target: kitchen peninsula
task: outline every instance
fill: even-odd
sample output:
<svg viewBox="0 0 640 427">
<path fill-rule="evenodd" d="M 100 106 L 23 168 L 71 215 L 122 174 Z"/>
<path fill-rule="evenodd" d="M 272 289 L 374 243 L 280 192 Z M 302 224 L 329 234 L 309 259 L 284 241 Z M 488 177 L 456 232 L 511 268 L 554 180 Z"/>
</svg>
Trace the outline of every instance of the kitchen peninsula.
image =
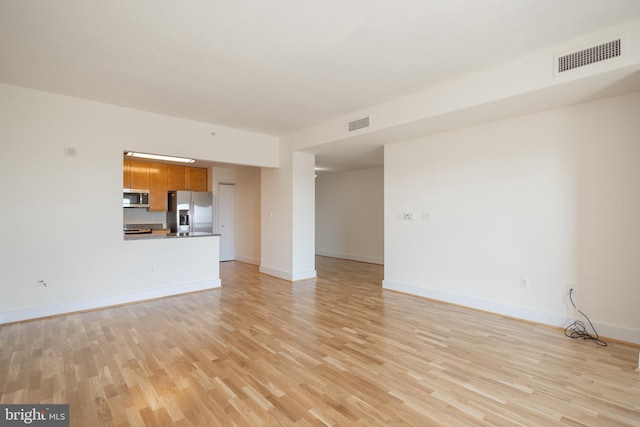
<svg viewBox="0 0 640 427">
<path fill-rule="evenodd" d="M 201 232 L 193 232 L 191 233 L 164 233 L 133 234 L 125 235 L 124 238 L 125 241 L 134 240 L 156 240 L 173 239 L 177 238 L 181 239 L 190 238 L 205 237 L 209 237 L 214 236 L 219 238 L 220 234 Z"/>
<path fill-rule="evenodd" d="M 213 195 L 210 191 L 210 174 L 207 168 L 177 165 L 128 159 L 126 153 L 123 165 L 123 251 L 127 253 L 126 262 L 138 266 L 128 279 L 134 286 L 144 288 L 145 284 L 153 284 L 157 287 L 151 291 L 141 291 L 132 299 L 139 300 L 221 287 L 219 275 L 220 245 L 220 235 L 214 233 Z"/>
<path fill-rule="evenodd" d="M 207 168 L 169 164 L 171 162 L 186 161 L 193 162 L 195 160 L 130 152 L 125 152 L 123 164 L 123 232 L 125 241 L 136 240 L 158 240 L 180 238 L 219 236 L 213 233 L 213 216 L 212 193 L 207 191 L 209 184 L 209 174 Z M 166 163 L 130 159 L 131 156 L 161 160 Z"/>
</svg>

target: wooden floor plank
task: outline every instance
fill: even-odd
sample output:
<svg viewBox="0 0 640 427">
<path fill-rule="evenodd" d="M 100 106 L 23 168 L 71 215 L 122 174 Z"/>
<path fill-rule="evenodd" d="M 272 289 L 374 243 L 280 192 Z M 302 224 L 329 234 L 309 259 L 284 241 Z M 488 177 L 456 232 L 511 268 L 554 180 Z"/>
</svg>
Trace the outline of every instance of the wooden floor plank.
<svg viewBox="0 0 640 427">
<path fill-rule="evenodd" d="M 615 341 L 603 348 L 590 342 L 567 339 L 560 330 L 381 289 L 383 266 L 317 257 L 318 278 L 292 283 L 258 273 L 258 267 L 234 261 L 221 264 L 222 289 L 8 325 L 0 327 L 0 403 L 70 403 L 71 425 L 153 426 L 158 425 L 199 426 L 245 426 L 266 425 L 297 426 L 352 425 L 368 426 L 537 425 L 640 425 L 640 373 L 635 370 L 639 348 Z"/>
</svg>

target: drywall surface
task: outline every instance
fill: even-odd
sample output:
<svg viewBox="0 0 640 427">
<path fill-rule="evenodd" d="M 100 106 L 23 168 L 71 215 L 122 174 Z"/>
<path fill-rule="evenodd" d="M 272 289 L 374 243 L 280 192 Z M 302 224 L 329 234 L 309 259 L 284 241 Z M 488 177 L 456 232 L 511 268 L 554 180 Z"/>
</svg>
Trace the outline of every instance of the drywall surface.
<svg viewBox="0 0 640 427">
<path fill-rule="evenodd" d="M 261 235 L 261 172 L 260 168 L 247 167 L 237 167 L 236 172 L 236 258 L 237 260 L 257 265 L 260 265 Z"/>
<path fill-rule="evenodd" d="M 316 254 L 321 255 L 374 263 L 383 264 L 384 252 L 384 168 L 373 168 L 341 173 L 319 175 L 316 180 Z"/>
<path fill-rule="evenodd" d="M 121 202 L 122 180 L 122 152 L 126 149 L 196 157 L 205 160 L 278 165 L 278 148 L 274 138 L 206 124 L 179 119 L 7 85 L 0 84 L 0 138 L 3 153 L 0 159 L 0 188 L 6 196 L 0 219 L 6 226 L 0 244 L 0 256 L 3 266 L 0 270 L 0 322 L 16 320 L 36 309 L 45 314 L 47 306 L 89 308 L 93 299 L 95 303 L 125 301 L 128 295 L 150 297 L 220 286 L 218 259 L 218 238 L 206 238 L 141 241 L 124 241 L 122 231 L 123 214 Z M 224 138 L 225 144 L 212 143 L 210 134 L 205 133 L 212 128 L 218 129 L 216 137 Z M 67 156 L 65 148 L 75 148 L 75 156 Z M 37 285 L 43 279 L 49 286 Z"/>
<path fill-rule="evenodd" d="M 385 145 L 385 287 L 550 324 L 563 325 L 576 316 L 566 298 L 568 286 L 576 288 L 576 301 L 600 329 L 602 335 L 640 343 L 640 318 L 637 307 L 640 296 L 640 239 L 640 167 L 640 92 L 630 94 Z M 413 219 L 405 219 L 405 214 L 413 214 Z"/>
<path fill-rule="evenodd" d="M 292 204 L 293 194 L 292 181 L 293 177 L 292 170 L 292 153 L 289 146 L 281 142 L 280 157 L 280 168 L 261 168 L 261 249 L 260 272 L 287 279 L 292 279 L 293 263 L 292 255 L 293 233 Z"/>
</svg>

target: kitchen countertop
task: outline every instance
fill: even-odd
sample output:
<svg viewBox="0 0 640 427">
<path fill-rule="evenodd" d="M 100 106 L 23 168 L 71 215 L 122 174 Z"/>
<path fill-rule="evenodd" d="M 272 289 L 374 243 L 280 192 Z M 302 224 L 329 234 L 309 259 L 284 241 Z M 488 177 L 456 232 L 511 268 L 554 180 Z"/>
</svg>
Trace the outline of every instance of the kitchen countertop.
<svg viewBox="0 0 640 427">
<path fill-rule="evenodd" d="M 177 238 L 192 238 L 199 237 L 220 236 L 220 234 L 201 232 L 195 232 L 191 233 L 179 233 L 157 234 L 128 234 L 124 235 L 124 241 L 135 240 L 159 240 Z"/>
</svg>

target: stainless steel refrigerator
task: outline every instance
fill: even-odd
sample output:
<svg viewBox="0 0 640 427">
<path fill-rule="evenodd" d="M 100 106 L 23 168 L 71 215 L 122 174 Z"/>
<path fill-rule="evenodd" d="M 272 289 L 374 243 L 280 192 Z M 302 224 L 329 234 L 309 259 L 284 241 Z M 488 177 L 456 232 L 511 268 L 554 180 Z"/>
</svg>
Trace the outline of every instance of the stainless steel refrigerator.
<svg viewBox="0 0 640 427">
<path fill-rule="evenodd" d="M 171 191 L 168 195 L 167 227 L 174 233 L 186 234 L 201 233 L 213 233 L 213 198 L 211 192 Z"/>
</svg>

